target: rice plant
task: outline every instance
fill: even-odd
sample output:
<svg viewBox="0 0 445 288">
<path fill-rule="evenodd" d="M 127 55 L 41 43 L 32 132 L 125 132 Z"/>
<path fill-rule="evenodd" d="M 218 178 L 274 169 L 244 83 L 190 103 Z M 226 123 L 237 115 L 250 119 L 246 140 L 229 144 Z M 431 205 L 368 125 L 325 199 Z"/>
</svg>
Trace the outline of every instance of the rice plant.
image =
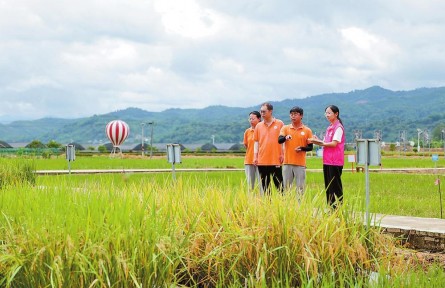
<svg viewBox="0 0 445 288">
<path fill-rule="evenodd" d="M 360 214 L 355 212 L 360 201 L 346 201 L 341 209 L 333 211 L 325 206 L 323 191 L 308 191 L 300 201 L 290 192 L 283 196 L 275 191 L 271 197 L 260 197 L 258 192 L 246 193 L 244 179 L 226 176 L 214 177 L 214 174 L 184 174 L 172 182 L 169 173 L 131 181 L 132 177 L 109 175 L 82 177 L 80 182 L 69 176 L 47 178 L 37 186 L 24 183 L 19 186 L 5 186 L 0 196 L 0 286 L 5 287 L 268 287 L 366 287 L 374 285 L 418 287 L 426 283 L 440 283 L 445 273 L 439 269 L 425 272 L 396 254 L 392 239 L 364 226 Z M 403 276 L 415 274 L 417 278 L 407 281 Z"/>
</svg>

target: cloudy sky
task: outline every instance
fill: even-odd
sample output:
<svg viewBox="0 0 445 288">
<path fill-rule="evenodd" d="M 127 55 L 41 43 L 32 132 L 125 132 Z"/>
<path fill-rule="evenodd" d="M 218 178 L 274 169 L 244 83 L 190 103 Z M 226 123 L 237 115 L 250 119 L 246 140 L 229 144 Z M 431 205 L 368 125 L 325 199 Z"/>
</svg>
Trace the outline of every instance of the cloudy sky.
<svg viewBox="0 0 445 288">
<path fill-rule="evenodd" d="M 278 0 L 80 0 L 74 1 L 52 0 L 0 0 L 0 121 L 48 117 L 75 118 L 102 114 L 129 107 L 137 107 L 150 111 L 162 111 L 169 108 L 202 108 L 211 105 L 246 107 L 270 100 L 276 101 L 291 98 L 301 98 L 330 92 L 347 92 L 376 85 L 393 90 L 409 90 L 421 87 L 434 87 L 445 86 L 445 0 L 380 0 L 368 1 L 340 0 L 336 1 Z"/>
</svg>

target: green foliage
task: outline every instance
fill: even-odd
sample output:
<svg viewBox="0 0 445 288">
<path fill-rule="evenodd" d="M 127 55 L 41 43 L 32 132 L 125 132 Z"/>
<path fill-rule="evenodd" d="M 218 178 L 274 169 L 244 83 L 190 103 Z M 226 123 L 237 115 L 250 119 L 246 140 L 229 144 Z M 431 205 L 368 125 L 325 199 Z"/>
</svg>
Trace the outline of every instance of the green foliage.
<svg viewBox="0 0 445 288">
<path fill-rule="evenodd" d="M 389 149 L 391 151 L 395 151 L 396 149 L 396 145 L 393 143 L 391 143 Z"/>
<path fill-rule="evenodd" d="M 36 180 L 35 171 L 35 163 L 31 160 L 20 159 L 16 159 L 0 158 L 0 190 L 7 186 L 12 185 L 14 186 L 26 184 L 35 184 Z"/>
<path fill-rule="evenodd" d="M 44 150 L 42 153 L 42 157 L 46 159 L 52 158 L 51 157 L 53 154 L 51 150 L 47 149 L 48 150 Z"/>
<path fill-rule="evenodd" d="M 104 153 L 108 151 L 108 150 L 105 145 L 99 145 L 101 146 L 97 146 L 99 147 L 97 148 L 99 152 Z"/>
<path fill-rule="evenodd" d="M 59 143 L 54 140 L 49 141 L 46 145 L 46 147 L 51 148 L 61 148 L 62 146 L 63 145 Z"/>
<path fill-rule="evenodd" d="M 46 148 L 48 147 L 39 140 L 34 140 L 32 141 L 24 147 L 27 148 Z"/>
<path fill-rule="evenodd" d="M 0 126 L 0 135 L 4 135 L 5 141 L 14 142 L 23 142 L 32 139 L 40 139 L 47 142 L 57 136 L 57 141 L 66 143 L 74 139 L 79 142 L 86 143 L 90 141 L 108 141 L 104 132 L 104 128 L 109 121 L 119 119 L 126 121 L 132 132 L 126 142 L 131 143 L 140 143 L 140 122 L 154 121 L 153 132 L 154 143 L 205 143 L 209 141 L 212 135 L 216 135 L 219 143 L 240 143 L 245 129 L 250 126 L 246 120 L 248 113 L 253 110 L 258 110 L 260 103 L 253 103 L 252 107 L 241 108 L 221 106 L 212 106 L 202 109 L 169 109 L 162 112 L 150 112 L 135 108 L 130 108 L 103 115 L 96 115 L 86 118 L 66 120 L 62 119 L 42 119 L 34 121 L 19 121 Z M 298 105 L 304 108 L 304 122 L 316 133 L 324 132 L 328 124 L 323 114 L 325 107 L 330 104 L 336 104 L 340 109 L 340 113 L 346 129 L 347 142 L 353 142 L 353 130 L 362 130 L 362 138 L 373 138 L 374 130 L 381 130 L 384 142 L 394 142 L 399 141 L 399 131 L 407 130 L 407 140 L 416 140 L 416 128 L 433 130 L 432 140 L 440 141 L 440 131 L 445 125 L 445 115 L 441 108 L 445 106 L 445 87 L 437 88 L 425 88 L 408 91 L 392 91 L 377 86 L 362 90 L 357 90 L 347 93 L 333 93 L 314 96 L 298 100 Z M 274 103 L 274 115 L 286 123 L 290 122 L 289 117 L 289 109 L 296 104 L 295 98 Z"/>
</svg>

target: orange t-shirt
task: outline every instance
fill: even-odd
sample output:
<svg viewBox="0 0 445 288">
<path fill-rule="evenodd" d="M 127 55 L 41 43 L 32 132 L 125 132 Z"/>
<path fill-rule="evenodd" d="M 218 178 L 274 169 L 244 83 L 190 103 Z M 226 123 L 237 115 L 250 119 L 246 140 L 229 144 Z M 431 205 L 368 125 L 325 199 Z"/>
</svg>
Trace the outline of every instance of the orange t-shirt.
<svg viewBox="0 0 445 288">
<path fill-rule="evenodd" d="M 292 138 L 284 142 L 284 160 L 283 164 L 295 165 L 302 166 L 306 167 L 306 151 L 294 151 L 298 146 L 305 147 L 309 144 L 307 139 L 313 137 L 311 129 L 303 124 L 303 125 L 297 128 L 292 126 L 294 125 L 290 124 L 282 127 L 280 133 L 281 136 L 291 135 Z"/>
<path fill-rule="evenodd" d="M 258 166 L 266 166 L 281 165 L 280 160 L 280 155 L 282 155 L 282 151 L 281 144 L 278 143 L 278 138 L 281 128 L 285 125 L 282 121 L 278 119 L 274 119 L 272 123 L 268 126 L 263 122 L 258 123 L 255 129 L 254 136 L 255 142 L 258 142 Z"/>
<path fill-rule="evenodd" d="M 244 164 L 249 165 L 253 165 L 254 163 L 254 141 L 255 143 L 254 136 L 254 130 L 251 126 L 250 128 L 247 128 L 244 133 L 244 137 L 243 144 L 244 144 L 246 148 L 246 152 L 244 162 Z"/>
</svg>

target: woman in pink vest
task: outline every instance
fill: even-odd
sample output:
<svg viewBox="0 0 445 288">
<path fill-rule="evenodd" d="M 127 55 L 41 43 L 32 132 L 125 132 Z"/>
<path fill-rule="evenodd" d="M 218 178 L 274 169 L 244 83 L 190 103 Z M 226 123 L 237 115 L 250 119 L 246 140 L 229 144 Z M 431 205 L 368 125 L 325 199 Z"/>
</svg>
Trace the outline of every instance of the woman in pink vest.
<svg viewBox="0 0 445 288">
<path fill-rule="evenodd" d="M 323 150 L 323 169 L 325 186 L 326 190 L 327 202 L 333 209 L 337 208 L 337 203 L 343 203 L 343 190 L 341 178 L 343 166 L 344 166 L 344 157 L 345 135 L 344 129 L 339 113 L 339 108 L 333 104 L 325 108 L 325 116 L 330 123 L 326 130 L 325 136 L 323 141 L 314 141 L 314 143 L 324 147 Z"/>
</svg>

